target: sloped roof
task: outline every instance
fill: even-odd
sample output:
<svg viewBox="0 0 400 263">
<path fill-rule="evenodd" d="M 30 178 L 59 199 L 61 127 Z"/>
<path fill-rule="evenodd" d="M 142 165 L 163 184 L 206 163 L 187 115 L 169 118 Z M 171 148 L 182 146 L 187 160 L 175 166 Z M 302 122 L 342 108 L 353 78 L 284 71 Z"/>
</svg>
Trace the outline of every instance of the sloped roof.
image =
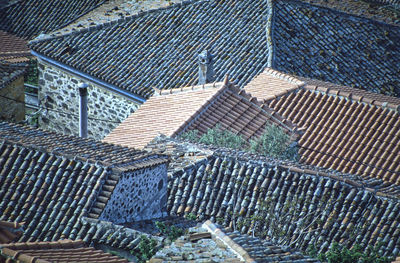
<svg viewBox="0 0 400 263">
<path fill-rule="evenodd" d="M 173 90 L 165 91 L 148 99 L 141 107 L 104 138 L 105 142 L 118 144 L 130 147 L 142 148 L 160 133 L 169 136 L 174 136 L 178 135 L 182 132 L 190 130 L 198 130 L 200 135 L 207 132 L 208 129 L 220 124 L 222 129 L 228 129 L 236 134 L 242 135 L 247 140 L 261 135 L 267 123 L 281 126 L 287 132 L 296 135 L 296 127 L 290 122 L 284 119 L 267 107 L 261 107 L 261 103 L 236 87 L 226 79 L 226 83 L 210 84 L 203 86 L 196 86 Z"/>
<path fill-rule="evenodd" d="M 400 66 L 400 25 L 391 25 L 366 18 L 349 14 L 333 9 L 310 4 L 303 1 L 293 0 L 272 0 L 274 13 L 272 21 L 272 38 L 275 44 L 272 66 L 273 68 L 284 72 L 309 78 L 321 80 L 366 90 L 400 97 L 400 75 L 398 70 Z M 335 1 L 337 6 L 342 5 L 344 1 Z M 326 1 L 316 0 L 319 5 Z"/>
<path fill-rule="evenodd" d="M 43 130 L 21 125 L 2 122 L 0 125 L 0 139 L 7 140 L 25 145 L 31 145 L 37 148 L 45 150 L 49 152 L 56 153 L 73 158 L 75 158 L 86 161 L 87 160 L 98 161 L 105 165 L 112 167 L 127 167 L 140 164 L 149 165 L 152 160 L 156 162 L 160 159 L 165 161 L 164 157 L 151 154 L 147 152 L 102 142 L 91 139 L 86 139 L 74 136 L 60 134 L 50 131 Z"/>
<path fill-rule="evenodd" d="M 123 19 L 58 37 L 38 39 L 30 42 L 30 47 L 39 54 L 60 62 L 125 90 L 146 98 L 150 97 L 153 92 L 152 87 L 161 88 L 175 88 L 197 84 L 198 78 L 198 69 L 197 56 L 199 52 L 207 48 L 215 57 L 214 67 L 217 81 L 223 81 L 225 74 L 229 74 L 240 86 L 250 81 L 252 77 L 266 67 L 269 53 L 265 31 L 265 17 L 268 12 L 266 2 L 262 0 L 246 0 L 242 1 L 190 1 L 167 8 L 147 12 Z"/>
<path fill-rule="evenodd" d="M 23 223 L 12 222 L 4 221 L 0 220 L 0 244 L 6 244 L 11 242 L 17 239 L 22 233 L 22 226 L 25 224 Z"/>
<path fill-rule="evenodd" d="M 400 75 L 397 71 L 400 66 L 400 26 L 383 23 L 341 11 L 350 11 L 345 8 L 336 8 L 332 1 L 287 1 L 273 0 L 271 5 L 261 0 L 253 1 L 190 1 L 167 8 L 146 12 L 126 18 L 55 37 L 48 36 L 34 40 L 30 45 L 37 54 L 66 65 L 120 88 L 148 99 L 154 93 L 152 88 L 169 89 L 197 84 L 197 54 L 208 47 L 214 55 L 216 81 L 222 81 L 225 74 L 229 74 L 241 88 L 268 65 L 280 70 L 311 78 L 315 78 L 373 91 L 399 95 Z"/>
<path fill-rule="evenodd" d="M 15 243 L 1 246 L 0 250 L 3 257 L 12 259 L 18 262 L 24 263 L 39 262 L 37 263 L 56 262 L 89 262 L 118 263 L 129 262 L 126 260 L 121 258 L 90 247 L 86 247 L 82 240 L 72 241 L 74 240 L 60 240 L 62 241 L 48 242 L 39 242 Z"/>
<path fill-rule="evenodd" d="M 190 213 L 197 216 L 199 220 L 210 219 L 223 225 L 235 228 L 242 233 L 255 234 L 259 237 L 272 239 L 276 245 L 285 245 L 304 251 L 313 243 L 319 251 L 326 251 L 333 242 L 345 242 L 349 246 L 356 244 L 366 247 L 370 245 L 375 246 L 382 242 L 382 250 L 385 255 L 397 255 L 399 251 L 399 234 L 397 229 L 400 222 L 399 210 L 400 206 L 398 199 L 391 199 L 379 197 L 372 192 L 320 175 L 313 175 L 293 167 L 286 168 L 279 165 L 256 161 L 242 160 L 228 156 L 221 156 L 215 155 L 175 172 L 169 177 L 168 192 L 168 211 L 173 215 L 186 215 Z"/>
<path fill-rule="evenodd" d="M 27 41 L 14 35 L 8 33 L 4 31 L 0 30 L 0 60 L 5 60 L 9 62 L 16 63 L 25 62 L 29 61 L 28 57 L 32 57 L 28 45 Z"/>
<path fill-rule="evenodd" d="M 319 260 L 303 255 L 297 251 L 292 251 L 289 247 L 276 245 L 272 241 L 268 241 L 257 236 L 240 233 L 240 231 L 224 228 L 207 220 L 202 226 L 212 233 L 215 239 L 219 239 L 230 248 L 232 249 L 243 258 L 245 262 L 284 262 L 288 263 L 293 262 L 320 262 Z"/>
<path fill-rule="evenodd" d="M 0 60 L 0 89 L 5 87 L 12 82 L 25 74 L 27 69 L 26 65 L 22 64 L 12 64 L 8 62 Z"/>
<path fill-rule="evenodd" d="M 265 104 L 284 116 L 300 127 L 305 127 L 305 132 L 299 141 L 302 162 L 348 173 L 360 175 L 368 178 L 375 177 L 390 183 L 400 184 L 400 118 L 399 113 L 400 99 L 355 89 L 317 81 L 300 78 L 305 85 L 287 92 L 284 88 L 276 97 L 268 87 L 269 80 L 276 77 L 267 73 L 271 70 L 267 70 L 256 78 L 257 83 L 265 82 L 265 93 L 259 90 L 264 88 L 261 84 L 257 87 L 260 101 L 265 98 Z M 250 85 L 244 89 L 252 94 L 254 87 Z M 292 87 L 289 82 L 287 87 Z"/>
<path fill-rule="evenodd" d="M 0 9 L 0 15 L 2 18 L 0 22 L 0 29 L 25 39 L 29 39 L 38 35 L 41 33 L 47 33 L 66 25 L 93 9 L 104 2 L 104 0 L 72 0 L 62 1 L 42 0 L 44 1 L 29 0 L 23 1 L 19 0 L 5 6 Z"/>
<path fill-rule="evenodd" d="M 329 8 L 347 13 L 372 19 L 390 24 L 395 24 L 400 25 L 400 22 L 398 14 L 400 10 L 400 0 L 367 0 L 363 1 L 355 0 L 345 0 L 341 1 L 333 0 L 301 0 L 301 1 Z"/>
<path fill-rule="evenodd" d="M 24 242 L 41 241 L 53 241 L 65 238 L 75 239 L 80 238 L 84 240 L 88 232 L 82 230 L 84 226 L 81 221 L 82 217 L 90 216 L 96 218 L 106 205 L 112 192 L 120 177 L 122 171 L 126 171 L 153 166 L 167 162 L 167 157 L 137 151 L 133 149 L 98 142 L 88 139 L 77 138 L 72 136 L 63 137 L 53 133 L 31 128 L 5 123 L 0 123 L 0 220 L 15 222 L 27 222 L 22 236 L 16 241 Z M 108 163 L 100 157 L 109 153 L 116 161 Z M 91 155 L 83 155 L 84 152 Z"/>
</svg>

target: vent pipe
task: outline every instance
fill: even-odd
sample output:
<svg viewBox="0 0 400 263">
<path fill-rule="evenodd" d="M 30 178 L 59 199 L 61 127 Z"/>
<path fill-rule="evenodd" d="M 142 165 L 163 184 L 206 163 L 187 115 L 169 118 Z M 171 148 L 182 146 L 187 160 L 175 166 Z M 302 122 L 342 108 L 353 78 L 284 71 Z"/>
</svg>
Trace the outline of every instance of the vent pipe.
<svg viewBox="0 0 400 263">
<path fill-rule="evenodd" d="M 198 55 L 199 69 L 199 80 L 198 85 L 202 85 L 208 83 L 214 82 L 215 80 L 213 65 L 213 57 L 209 51 L 205 50 Z"/>
<path fill-rule="evenodd" d="M 88 134 L 87 124 L 88 122 L 87 103 L 87 90 L 88 84 L 84 83 L 80 83 L 78 86 L 80 95 L 79 112 L 79 136 L 83 138 L 87 138 Z"/>
</svg>

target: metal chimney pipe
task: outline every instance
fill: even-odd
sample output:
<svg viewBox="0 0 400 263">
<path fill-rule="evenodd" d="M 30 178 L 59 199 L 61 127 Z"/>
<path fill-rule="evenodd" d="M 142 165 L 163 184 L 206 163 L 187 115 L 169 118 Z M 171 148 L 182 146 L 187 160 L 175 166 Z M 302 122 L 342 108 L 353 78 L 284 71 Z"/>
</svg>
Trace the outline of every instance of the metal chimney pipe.
<svg viewBox="0 0 400 263">
<path fill-rule="evenodd" d="M 80 83 L 78 86 L 80 95 L 79 112 L 79 136 L 83 138 L 87 138 L 88 134 L 87 124 L 88 122 L 87 103 L 87 90 L 88 84 L 84 83 Z"/>
</svg>

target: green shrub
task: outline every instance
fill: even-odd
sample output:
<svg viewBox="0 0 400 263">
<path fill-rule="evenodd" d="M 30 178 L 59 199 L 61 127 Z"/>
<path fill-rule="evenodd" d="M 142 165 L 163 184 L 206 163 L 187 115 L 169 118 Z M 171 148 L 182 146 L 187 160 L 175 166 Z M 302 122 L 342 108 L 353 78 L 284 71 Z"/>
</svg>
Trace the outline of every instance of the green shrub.
<svg viewBox="0 0 400 263">
<path fill-rule="evenodd" d="M 291 144 L 290 136 L 284 132 L 282 128 L 275 125 L 267 125 L 264 132 L 261 137 L 250 141 L 250 146 L 241 135 L 238 135 L 228 130 L 223 130 L 218 123 L 214 128 L 208 129 L 206 133 L 199 137 L 199 130 L 193 130 L 180 134 L 181 139 L 204 144 L 243 150 L 278 158 L 293 160 L 297 161 L 298 157 L 298 149 L 294 142 Z"/>
<path fill-rule="evenodd" d="M 228 130 L 223 130 L 218 123 L 214 128 L 208 129 L 206 133 L 199 137 L 197 129 L 180 134 L 180 138 L 193 142 L 204 143 L 202 144 L 212 145 L 220 147 L 224 147 L 236 149 L 240 149 L 246 146 L 246 142 L 243 137 L 232 132 Z"/>
<path fill-rule="evenodd" d="M 168 239 L 172 241 L 174 241 L 179 237 L 183 235 L 184 233 L 183 229 L 177 227 L 172 225 L 173 226 L 167 226 L 165 223 L 156 221 L 155 224 L 156 226 L 165 237 L 166 235 Z"/>
<path fill-rule="evenodd" d="M 135 255 L 138 259 L 138 263 L 143 263 L 150 259 L 151 259 L 152 256 L 156 254 L 157 244 L 156 240 L 155 240 L 144 235 L 142 235 L 140 241 L 138 245 L 138 251 L 131 251 L 131 254 Z"/>
<path fill-rule="evenodd" d="M 25 82 L 32 85 L 38 86 L 38 67 L 37 60 L 35 59 L 30 59 L 29 62 L 27 72 L 25 76 Z M 30 91 L 33 92 L 37 92 L 35 91 Z"/>
<path fill-rule="evenodd" d="M 298 156 L 297 152 L 298 150 L 296 146 L 290 144 L 290 136 L 283 131 L 283 129 L 275 125 L 266 125 L 265 130 L 262 135 L 258 138 L 250 141 L 250 150 L 255 153 L 259 153 L 265 155 L 271 156 L 275 158 L 281 158 L 293 160 L 297 160 Z"/>
<path fill-rule="evenodd" d="M 309 247 L 308 252 L 309 255 L 318 259 L 324 262 L 333 263 L 351 263 L 355 262 L 360 263 L 387 263 L 391 262 L 391 259 L 387 257 L 381 255 L 379 251 L 380 246 L 373 248 L 369 246 L 367 249 L 363 249 L 360 245 L 356 245 L 350 249 L 345 246 L 335 242 L 327 252 L 318 254 L 316 247 Z"/>
</svg>

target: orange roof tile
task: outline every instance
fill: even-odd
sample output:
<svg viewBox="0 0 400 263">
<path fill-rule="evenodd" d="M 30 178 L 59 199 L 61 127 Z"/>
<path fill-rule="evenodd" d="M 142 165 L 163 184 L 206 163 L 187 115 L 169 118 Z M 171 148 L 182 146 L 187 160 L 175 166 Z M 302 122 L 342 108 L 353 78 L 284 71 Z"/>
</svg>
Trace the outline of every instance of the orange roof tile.
<svg viewBox="0 0 400 263">
<path fill-rule="evenodd" d="M 387 182 L 398 184 L 400 173 L 395 169 L 400 166 L 399 161 L 387 162 L 400 156 L 400 135 L 399 131 L 400 123 L 400 99 L 347 87 L 342 87 L 334 84 L 302 78 L 295 78 L 304 83 L 296 88 L 289 81 L 285 87 L 280 84 L 275 87 L 270 87 L 271 79 L 270 69 L 266 69 L 264 73 L 260 74 L 255 80 L 256 86 L 251 83 L 243 89 L 254 94 L 260 94 L 259 100 L 265 99 L 265 103 L 284 117 L 290 120 L 299 127 L 305 127 L 306 131 L 299 141 L 302 156 L 301 160 L 310 165 L 316 165 L 345 172 L 357 173 L 362 176 L 381 178 Z M 280 80 L 294 77 L 280 73 L 274 77 Z M 265 91 L 253 91 L 254 87 L 263 90 L 263 79 L 264 81 Z M 279 95 L 274 95 L 271 91 L 275 91 Z"/>
<path fill-rule="evenodd" d="M 263 105 L 243 90 L 241 91 L 226 80 L 225 84 L 222 83 L 191 87 L 180 89 L 174 89 L 162 92 L 146 101 L 140 108 L 104 138 L 104 141 L 125 146 L 139 148 L 143 147 L 159 134 L 163 134 L 169 136 L 175 136 L 184 131 L 196 129 L 200 131 L 199 135 L 206 132 L 208 128 L 213 128 L 216 124 L 220 124 L 223 129 L 228 129 L 236 133 L 241 135 L 246 139 L 261 135 L 267 122 L 271 122 L 281 126 L 288 132 L 296 132 L 296 127 L 290 121 L 286 120 L 267 106 Z"/>
<path fill-rule="evenodd" d="M 111 263 L 115 262 L 120 263 L 128 261 L 104 252 L 100 250 L 96 250 L 91 247 L 85 247 L 84 242 L 81 240 L 74 241 L 70 240 L 60 240 L 62 241 L 50 242 L 39 242 L 17 243 L 2 245 L 0 249 L 1 255 L 5 258 L 10 258 L 21 263 L 40 262 L 44 263 L 47 262 L 97 262 Z"/>
<path fill-rule="evenodd" d="M 12 35 L 4 31 L 0 30 L 0 59 L 13 63 L 25 62 L 28 61 L 28 57 L 33 57 L 31 54 L 29 49 L 27 45 L 27 41 L 14 35 Z"/>
</svg>

